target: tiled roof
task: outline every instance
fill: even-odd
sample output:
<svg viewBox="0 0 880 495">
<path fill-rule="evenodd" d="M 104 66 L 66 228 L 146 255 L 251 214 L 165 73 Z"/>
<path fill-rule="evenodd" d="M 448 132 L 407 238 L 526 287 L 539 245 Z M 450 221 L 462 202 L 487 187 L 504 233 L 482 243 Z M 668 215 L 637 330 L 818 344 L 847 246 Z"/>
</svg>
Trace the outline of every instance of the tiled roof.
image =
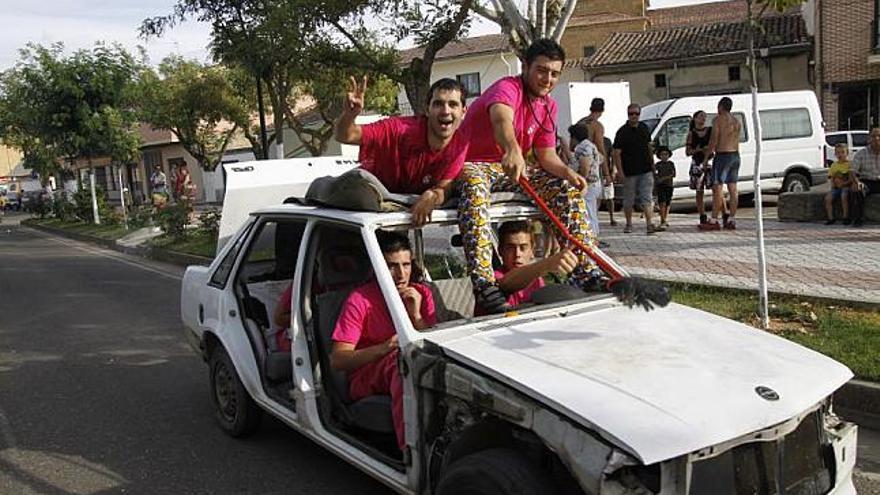
<svg viewBox="0 0 880 495">
<path fill-rule="evenodd" d="M 505 34 L 491 34 L 470 38 L 462 39 L 448 44 L 436 54 L 435 60 L 441 60 L 455 58 L 465 56 L 472 56 L 491 53 L 506 52 L 512 51 L 509 46 L 508 39 Z M 424 47 L 417 47 L 405 50 L 399 53 L 399 62 L 407 65 L 414 57 L 423 55 Z"/>
<path fill-rule="evenodd" d="M 684 6 L 654 9 L 647 11 L 651 29 L 666 29 L 685 25 L 743 21 L 747 15 L 747 0 L 725 0 Z M 765 18 L 778 15 L 774 9 L 766 9 Z M 789 9 L 786 14 L 799 13 L 801 9 L 799 5 Z"/>
<path fill-rule="evenodd" d="M 655 29 L 643 32 L 616 33 L 602 45 L 586 64 L 587 68 L 599 68 L 620 65 L 662 61 L 679 61 L 691 58 L 738 52 L 747 51 L 747 22 L 723 22 L 721 23 L 694 25 L 667 29 Z M 799 14 L 790 14 L 763 18 L 762 22 L 767 36 L 759 36 L 757 46 L 774 47 L 809 44 L 809 39 L 803 19 Z"/>
</svg>

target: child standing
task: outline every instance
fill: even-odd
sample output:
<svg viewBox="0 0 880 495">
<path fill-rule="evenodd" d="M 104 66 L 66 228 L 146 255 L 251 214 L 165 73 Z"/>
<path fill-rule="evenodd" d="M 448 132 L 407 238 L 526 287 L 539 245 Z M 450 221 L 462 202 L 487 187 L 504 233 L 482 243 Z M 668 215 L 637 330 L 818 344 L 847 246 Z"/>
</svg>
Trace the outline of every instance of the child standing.
<svg viewBox="0 0 880 495">
<path fill-rule="evenodd" d="M 843 223 L 848 226 L 851 222 L 849 215 L 849 189 L 853 186 L 853 182 L 848 157 L 848 148 L 846 144 L 842 143 L 838 143 L 835 147 L 835 156 L 837 160 L 833 163 L 829 169 L 828 176 L 832 186 L 830 191 L 825 198 L 825 206 L 828 220 L 826 221 L 826 225 L 834 224 L 836 220 L 834 217 L 833 204 L 834 200 L 840 200 L 844 219 Z"/>
<path fill-rule="evenodd" d="M 671 153 L 669 149 L 664 146 L 659 146 L 656 152 L 659 161 L 655 164 L 654 171 L 655 176 L 654 181 L 658 199 L 660 219 L 660 225 L 658 230 L 664 231 L 668 229 L 667 218 L 673 193 L 673 180 L 676 174 L 675 165 L 670 159 Z"/>
</svg>

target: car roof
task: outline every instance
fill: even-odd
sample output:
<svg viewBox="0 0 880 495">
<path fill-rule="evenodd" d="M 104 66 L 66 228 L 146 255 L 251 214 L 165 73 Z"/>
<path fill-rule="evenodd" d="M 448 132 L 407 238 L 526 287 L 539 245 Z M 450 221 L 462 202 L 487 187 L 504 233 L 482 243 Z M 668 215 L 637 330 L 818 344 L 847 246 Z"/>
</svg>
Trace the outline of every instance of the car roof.
<svg viewBox="0 0 880 495">
<path fill-rule="evenodd" d="M 346 210 L 297 204 L 284 204 L 276 206 L 261 208 L 251 213 L 251 215 L 293 215 L 339 221 L 364 226 L 389 225 L 400 225 L 411 224 L 412 216 L 408 210 L 393 212 L 374 212 Z M 515 217 L 533 217 L 539 214 L 539 209 L 519 203 L 490 206 L 489 213 L 491 218 L 496 219 Z M 456 208 L 433 210 L 431 224 L 458 222 L 458 212 Z"/>
</svg>

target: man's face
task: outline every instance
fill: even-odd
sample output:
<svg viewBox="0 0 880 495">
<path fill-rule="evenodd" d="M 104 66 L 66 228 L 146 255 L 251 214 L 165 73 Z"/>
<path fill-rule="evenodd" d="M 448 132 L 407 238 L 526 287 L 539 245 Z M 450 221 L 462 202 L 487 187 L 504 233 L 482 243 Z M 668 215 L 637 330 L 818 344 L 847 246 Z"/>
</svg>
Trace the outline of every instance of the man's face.
<svg viewBox="0 0 880 495">
<path fill-rule="evenodd" d="M 548 95 L 556 85 L 562 72 L 563 61 L 552 61 L 545 56 L 539 56 L 530 64 L 524 64 L 523 70 L 527 89 L 531 96 L 536 97 L 542 97 Z"/>
<path fill-rule="evenodd" d="M 435 90 L 430 101 L 427 111 L 429 130 L 434 136 L 442 140 L 450 139 L 454 133 L 458 128 L 462 120 L 465 109 L 461 101 L 461 93 L 457 90 L 444 90 Z"/>
<path fill-rule="evenodd" d="M 412 255 L 410 251 L 405 249 L 389 253 L 382 253 L 396 287 L 399 290 L 409 286 L 412 269 Z"/>
<path fill-rule="evenodd" d="M 880 153 L 880 128 L 873 128 L 870 133 L 870 147 L 874 153 Z"/>
<path fill-rule="evenodd" d="M 640 115 L 640 109 L 637 107 L 631 107 L 627 109 L 627 120 L 630 125 L 637 125 L 639 121 Z"/>
<path fill-rule="evenodd" d="M 506 270 L 510 270 L 514 268 L 530 264 L 534 258 L 534 254 L 531 234 L 523 232 L 506 235 L 502 242 L 500 251 L 503 265 Z"/>
</svg>

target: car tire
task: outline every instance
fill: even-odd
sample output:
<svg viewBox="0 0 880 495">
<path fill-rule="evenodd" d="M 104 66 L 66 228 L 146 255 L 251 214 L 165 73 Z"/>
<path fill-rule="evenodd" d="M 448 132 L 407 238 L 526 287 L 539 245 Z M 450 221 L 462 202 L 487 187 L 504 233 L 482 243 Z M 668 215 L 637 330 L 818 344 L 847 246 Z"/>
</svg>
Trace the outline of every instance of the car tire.
<svg viewBox="0 0 880 495">
<path fill-rule="evenodd" d="M 241 381 L 230 357 L 222 346 L 218 345 L 212 354 L 209 361 L 211 394 L 215 409 L 215 415 L 220 426 L 226 433 L 233 437 L 241 437 L 246 436 L 256 431 L 260 423 L 262 412 L 250 396 Z"/>
<path fill-rule="evenodd" d="M 442 475 L 435 491 L 436 495 L 552 495 L 557 491 L 546 473 L 511 449 L 497 448 L 482 451 L 462 457 L 451 464 Z"/>
<path fill-rule="evenodd" d="M 745 207 L 754 206 L 755 200 L 755 193 L 744 193 L 738 195 L 738 207 Z"/>
<path fill-rule="evenodd" d="M 782 189 L 782 193 L 797 192 L 805 192 L 810 190 L 810 179 L 802 173 L 796 172 L 792 172 L 787 174 L 783 182 Z"/>
</svg>

